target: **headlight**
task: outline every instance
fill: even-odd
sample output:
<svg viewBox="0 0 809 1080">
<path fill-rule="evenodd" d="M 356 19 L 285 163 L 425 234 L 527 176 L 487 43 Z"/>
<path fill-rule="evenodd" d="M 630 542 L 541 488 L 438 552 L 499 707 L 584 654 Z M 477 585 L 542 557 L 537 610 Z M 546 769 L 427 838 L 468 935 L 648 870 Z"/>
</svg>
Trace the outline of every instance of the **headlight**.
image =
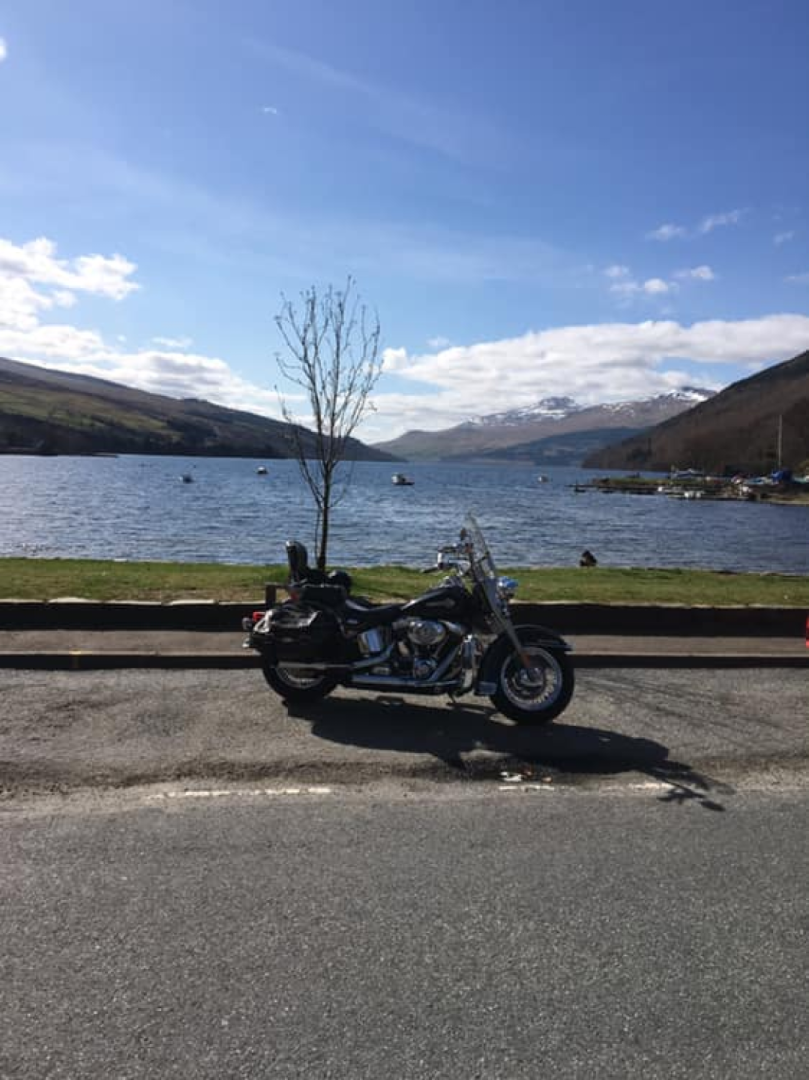
<svg viewBox="0 0 809 1080">
<path fill-rule="evenodd" d="M 511 599 L 515 594 L 519 584 L 517 580 L 509 577 L 501 577 L 497 579 L 497 589 L 500 596 L 505 599 Z"/>
</svg>

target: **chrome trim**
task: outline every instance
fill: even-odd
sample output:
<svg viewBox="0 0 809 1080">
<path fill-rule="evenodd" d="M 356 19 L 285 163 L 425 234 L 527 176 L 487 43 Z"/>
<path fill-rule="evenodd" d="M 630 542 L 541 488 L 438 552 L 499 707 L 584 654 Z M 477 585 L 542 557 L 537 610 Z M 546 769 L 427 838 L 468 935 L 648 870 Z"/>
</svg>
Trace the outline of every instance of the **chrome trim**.
<svg viewBox="0 0 809 1080">
<path fill-rule="evenodd" d="M 357 686 L 376 685 L 418 687 L 434 689 L 439 688 L 444 689 L 458 686 L 460 682 L 457 678 L 447 682 L 444 677 L 451 664 L 459 658 L 460 646 L 456 646 L 436 669 L 429 678 L 417 678 L 413 676 L 382 676 L 366 675 L 351 679 L 351 686 Z"/>
<path fill-rule="evenodd" d="M 367 675 L 351 681 L 351 686 L 355 688 L 370 689 L 381 687 L 392 689 L 400 688 L 415 692 L 452 691 L 458 693 L 462 692 L 460 683 L 458 679 L 445 680 L 438 682 L 431 680 L 418 679 L 408 676 L 379 676 Z"/>
<path fill-rule="evenodd" d="M 292 671 L 298 670 L 329 671 L 340 671 L 349 674 L 355 671 L 361 671 L 384 663 L 389 660 L 395 644 L 391 643 L 383 653 L 358 661 L 342 663 L 329 663 L 314 661 L 308 662 L 278 661 L 277 666 Z"/>
</svg>

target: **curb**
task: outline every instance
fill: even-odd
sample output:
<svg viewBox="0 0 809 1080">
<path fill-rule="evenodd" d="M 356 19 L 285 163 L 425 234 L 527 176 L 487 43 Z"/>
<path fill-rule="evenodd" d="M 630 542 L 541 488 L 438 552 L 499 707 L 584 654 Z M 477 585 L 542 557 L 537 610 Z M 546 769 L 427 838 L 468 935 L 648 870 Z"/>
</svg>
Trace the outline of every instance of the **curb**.
<svg viewBox="0 0 809 1080">
<path fill-rule="evenodd" d="M 643 604 L 626 605 L 558 602 L 548 603 L 518 603 L 513 604 L 515 620 L 549 625 L 561 634 L 780 637 L 804 639 L 807 611 L 802 607 L 701 607 Z M 23 600 L 0 600 L 0 630 L 135 630 L 239 631 L 244 617 L 265 606 L 263 600 L 252 603 L 230 603 L 215 601 L 134 602 L 130 601 L 97 602 L 70 598 L 42 602 Z"/>
<path fill-rule="evenodd" d="M 235 653 L 212 653 L 69 650 L 28 652 L 16 651 L 0 652 L 0 669 L 82 671 L 122 669 L 229 670 L 260 669 L 261 661 L 259 655 Z M 572 658 L 575 669 L 600 669 L 619 668 L 642 669 L 696 669 L 809 668 L 809 654 L 781 653 L 760 654 L 744 653 L 679 653 L 650 651 L 630 653 L 605 652 L 573 653 Z"/>
</svg>

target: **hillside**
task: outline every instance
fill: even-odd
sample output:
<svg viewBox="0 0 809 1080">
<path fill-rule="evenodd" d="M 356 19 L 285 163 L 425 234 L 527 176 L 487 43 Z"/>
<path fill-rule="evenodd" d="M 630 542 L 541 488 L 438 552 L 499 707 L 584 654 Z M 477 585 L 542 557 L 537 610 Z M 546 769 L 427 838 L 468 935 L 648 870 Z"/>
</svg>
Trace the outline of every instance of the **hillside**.
<svg viewBox="0 0 809 1080">
<path fill-rule="evenodd" d="M 583 463 L 590 468 L 642 469 L 668 471 L 671 467 L 700 469 L 713 474 L 760 473 L 770 471 L 776 466 L 779 425 L 781 430 L 782 463 L 793 468 L 809 458 L 809 355 L 808 351 L 744 380 L 733 384 L 702 404 L 643 433 L 591 454 Z"/>
<path fill-rule="evenodd" d="M 376 448 L 411 460 L 464 458 L 530 460 L 537 464 L 578 464 L 584 456 L 596 449 L 639 432 L 687 409 L 709 397 L 711 391 L 686 389 L 648 399 L 585 407 L 568 398 L 548 398 L 518 409 L 487 415 L 444 430 L 435 432 L 411 431 L 390 442 L 375 444 Z"/>
<path fill-rule="evenodd" d="M 79 453 L 134 453 L 276 458 L 294 457 L 289 440 L 289 427 L 285 423 L 243 411 L 230 409 L 197 399 L 178 399 L 133 389 L 110 381 L 48 369 L 0 358 L 0 452 Z M 356 460 L 393 460 L 392 456 L 355 440 L 350 440 L 347 457 Z M 314 436 L 305 430 L 303 443 L 314 448 Z"/>
</svg>

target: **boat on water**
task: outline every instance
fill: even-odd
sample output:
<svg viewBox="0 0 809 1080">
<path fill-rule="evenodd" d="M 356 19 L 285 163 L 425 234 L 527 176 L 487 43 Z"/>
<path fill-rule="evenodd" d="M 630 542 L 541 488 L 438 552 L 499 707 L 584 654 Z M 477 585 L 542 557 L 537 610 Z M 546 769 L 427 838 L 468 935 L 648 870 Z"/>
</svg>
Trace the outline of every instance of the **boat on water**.
<svg viewBox="0 0 809 1080">
<path fill-rule="evenodd" d="M 392 477 L 392 483 L 396 486 L 411 486 L 414 484 L 414 480 L 402 473 L 395 473 Z"/>
<path fill-rule="evenodd" d="M 256 468 L 256 475 L 267 475 L 268 471 L 266 466 L 261 465 Z"/>
<path fill-rule="evenodd" d="M 194 476 L 190 473 L 181 474 L 181 481 L 184 483 L 190 483 L 194 482 Z"/>
<path fill-rule="evenodd" d="M 542 483 L 546 483 L 549 479 L 547 475 L 541 474 L 537 477 L 537 482 Z"/>
</svg>

